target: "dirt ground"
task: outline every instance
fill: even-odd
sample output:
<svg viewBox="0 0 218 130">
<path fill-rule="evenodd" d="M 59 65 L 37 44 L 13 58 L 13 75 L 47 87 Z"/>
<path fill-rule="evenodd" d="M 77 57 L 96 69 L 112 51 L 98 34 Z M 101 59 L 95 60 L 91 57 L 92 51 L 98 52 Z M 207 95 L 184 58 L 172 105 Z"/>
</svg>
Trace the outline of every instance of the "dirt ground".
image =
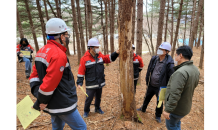
<svg viewBox="0 0 218 130">
<path fill-rule="evenodd" d="M 165 124 L 165 120 L 163 116 L 161 118 L 162 123 L 158 123 L 154 120 L 155 118 L 156 97 L 154 96 L 150 102 L 146 111 L 147 113 L 137 112 L 142 120 L 143 124 L 132 122 L 126 121 L 120 117 L 121 113 L 120 101 L 118 93 L 119 93 L 119 65 L 118 67 L 119 58 L 114 62 L 106 66 L 105 64 L 105 73 L 106 85 L 103 89 L 101 107 L 105 114 L 101 115 L 97 113 L 94 113 L 94 105 L 91 105 L 91 111 L 88 118 L 83 119 L 87 125 L 87 130 L 110 130 L 108 129 L 117 130 L 123 130 L 127 129 L 138 130 L 166 130 Z M 192 108 L 190 113 L 181 120 L 182 123 L 181 126 L 183 130 L 204 130 L 204 83 L 200 82 L 194 93 Z M 25 78 L 24 63 L 18 63 L 17 66 L 17 104 L 27 95 L 31 95 L 30 96 L 34 103 L 37 99 L 32 95 L 30 91 L 29 80 Z M 151 57 L 147 53 L 142 56 L 145 67 L 142 69 L 141 85 L 137 86 L 136 94 L 135 98 L 136 104 L 136 108 L 138 108 L 142 105 L 144 97 L 146 91 L 145 74 L 146 76 L 147 67 Z M 43 112 L 41 114 L 36 120 L 35 119 L 27 129 L 36 130 L 52 130 L 50 115 Z M 85 100 L 85 96 L 81 90 L 77 90 L 78 100 L 78 109 L 82 117 L 83 111 Z M 77 79 L 78 66 L 77 63 L 77 56 L 69 56 L 70 63 L 75 80 Z M 198 49 L 194 48 L 194 55 L 192 59 L 197 67 L 200 59 L 200 48 Z M 199 70 L 201 74 L 199 79 L 204 82 L 204 66 L 203 69 Z M 24 130 L 18 118 L 17 119 L 17 130 Z M 70 130 L 70 127 L 66 124 L 63 130 Z M 85 86 L 82 87 L 85 89 Z"/>
</svg>

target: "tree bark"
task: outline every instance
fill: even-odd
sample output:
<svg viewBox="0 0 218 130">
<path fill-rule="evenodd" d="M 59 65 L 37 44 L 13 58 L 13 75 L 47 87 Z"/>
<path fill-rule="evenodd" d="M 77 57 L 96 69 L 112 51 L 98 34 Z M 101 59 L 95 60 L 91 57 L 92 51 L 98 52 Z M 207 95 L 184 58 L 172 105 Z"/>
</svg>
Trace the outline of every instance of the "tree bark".
<svg viewBox="0 0 218 130">
<path fill-rule="evenodd" d="M 61 13 L 62 15 L 61 10 L 61 0 L 59 0 L 59 11 L 60 15 L 59 13 L 61 20 L 62 18 L 62 17 Z"/>
<path fill-rule="evenodd" d="M 86 38 L 86 42 L 88 46 L 88 38 L 89 40 L 88 35 L 87 27 L 88 29 L 87 22 L 88 24 L 87 19 L 87 0 L 84 0 L 84 4 L 85 14 L 85 24 Z"/>
<path fill-rule="evenodd" d="M 90 0 L 87 0 L 87 5 L 88 9 L 87 7 L 88 11 L 88 27 L 89 35 L 89 39 L 92 38 L 92 21 L 91 16 L 92 12 L 91 9 L 91 5 Z"/>
<path fill-rule="evenodd" d="M 193 4 L 192 17 L 191 22 L 190 33 L 189 37 L 190 35 L 189 40 L 189 45 L 192 49 L 193 45 L 193 41 L 191 45 L 191 40 L 193 27 L 195 15 L 196 1 L 197 0 L 193 0 Z"/>
<path fill-rule="evenodd" d="M 169 0 L 168 1 L 168 5 L 166 18 L 165 31 L 164 42 L 166 42 L 167 36 L 167 31 L 168 19 L 169 7 Z"/>
<path fill-rule="evenodd" d="M 111 53 L 114 52 L 114 12 L 115 14 L 114 7 L 114 0 L 112 0 L 111 3 L 111 12 L 110 19 L 111 17 L 110 24 L 110 47 Z"/>
<path fill-rule="evenodd" d="M 24 38 L 24 36 L 22 26 L 20 19 L 20 17 L 19 12 L 17 7 L 17 21 L 19 33 L 20 35 L 20 39 L 23 38 Z"/>
<path fill-rule="evenodd" d="M 172 47 L 173 41 L 173 26 L 174 26 L 173 13 L 174 10 L 173 5 L 174 4 L 173 0 L 171 2 L 172 6 L 172 10 L 171 19 L 172 24 L 171 27 L 171 40 L 170 43 Z"/>
<path fill-rule="evenodd" d="M 161 0 L 160 7 L 159 17 L 158 26 L 158 33 L 157 37 L 156 50 L 156 54 L 158 49 L 158 48 L 162 42 L 162 35 L 164 22 L 164 18 L 165 6 L 166 0 Z"/>
<path fill-rule="evenodd" d="M 176 43 L 178 40 L 177 38 L 180 24 L 181 15 L 183 3 L 183 0 L 181 0 L 180 5 L 179 13 L 178 16 L 176 30 L 173 44 L 173 48 L 171 54 L 172 59 L 174 56 L 175 49 Z"/>
<path fill-rule="evenodd" d="M 104 50 L 104 54 L 106 54 L 105 45 L 105 26 L 103 24 L 103 11 L 102 7 L 103 5 L 102 0 L 101 1 L 100 5 L 101 7 L 101 25 L 103 33 L 103 40 Z"/>
<path fill-rule="evenodd" d="M 203 37 L 201 49 L 201 53 L 200 57 L 199 68 L 202 69 L 204 56 L 204 34 L 203 32 Z"/>
<path fill-rule="evenodd" d="M 120 86 L 121 90 L 122 114 L 126 120 L 133 120 L 131 119 L 137 120 L 136 106 L 134 94 L 133 72 L 133 65 L 132 44 L 131 40 L 132 32 L 132 19 L 133 5 L 132 1 L 128 0 L 119 0 L 119 14 L 118 18 L 119 22 L 118 30 L 119 36 L 119 48 L 120 52 L 119 56 L 120 60 L 119 62 L 120 70 Z"/>
<path fill-rule="evenodd" d="M 84 55 L 86 50 L 85 47 L 84 37 L 82 23 L 81 17 L 80 8 L 79 0 L 76 0 L 77 8 L 78 22 L 80 34 L 81 44 L 81 48 L 82 52 L 81 50 L 81 55 Z"/>
<path fill-rule="evenodd" d="M 45 8 L 45 11 L 47 20 L 48 22 L 49 18 L 47 8 L 46 0 L 43 0 Z"/>
<path fill-rule="evenodd" d="M 199 2 L 198 11 L 195 21 L 193 25 L 194 25 L 191 36 L 190 43 L 190 47 L 193 48 L 193 44 L 195 36 L 194 38 L 195 34 L 196 35 L 198 27 L 199 19 L 199 15 L 201 14 L 203 5 L 204 4 L 204 0 L 200 0 Z"/>
<path fill-rule="evenodd" d="M 61 15 L 60 11 L 59 4 L 58 0 L 55 0 L 56 7 L 57 13 L 57 17 L 60 18 L 61 18 L 61 16 L 60 13 Z"/>
<path fill-rule="evenodd" d="M 78 28 L 77 24 L 76 15 L 75 3 L 74 0 L 71 0 L 71 4 L 73 17 L 73 25 L 75 30 L 77 43 L 77 49 L 78 61 L 78 65 L 80 62 L 81 56 L 80 41 Z"/>
<path fill-rule="evenodd" d="M 137 43 L 136 53 L 141 56 L 142 54 L 142 41 L 143 27 L 143 0 L 137 0 L 137 41 L 136 45 Z"/>
<path fill-rule="evenodd" d="M 43 37 L 44 45 L 46 45 L 46 38 L 45 29 L 45 25 L 42 13 L 41 8 L 39 1 L 40 0 L 36 0 L 37 8 L 38 9 L 38 13 L 40 20 L 41 24 L 42 32 Z"/>
<path fill-rule="evenodd" d="M 35 31 L 35 29 L 33 25 L 31 13 L 29 12 L 31 12 L 29 8 L 28 1 L 29 0 L 25 0 L 26 11 L 27 11 L 29 21 L 32 33 L 34 41 L 36 52 L 38 52 L 39 48 L 36 36 Z"/>
<path fill-rule="evenodd" d="M 108 21 L 107 8 L 108 3 L 107 5 L 108 1 L 109 0 L 104 0 L 105 10 L 105 26 L 104 24 L 105 28 L 105 39 L 104 48 L 105 54 L 108 54 Z"/>
<path fill-rule="evenodd" d="M 203 22 L 203 20 L 204 14 L 202 10 L 201 15 L 200 26 L 200 30 L 199 34 L 200 32 L 197 45 L 197 49 L 200 45 L 200 41 L 202 29 L 203 27 L 202 28 Z"/>
<path fill-rule="evenodd" d="M 57 16 L 52 7 L 49 1 L 50 0 L 47 0 L 47 2 L 52 12 L 57 19 Z"/>
<path fill-rule="evenodd" d="M 76 55 L 75 44 L 75 30 L 73 26 L 73 47 L 74 55 Z"/>
<path fill-rule="evenodd" d="M 187 18 L 188 8 L 187 10 L 188 5 L 188 1 L 187 0 L 186 11 L 185 24 L 184 34 L 183 45 L 185 45 L 186 35 L 186 28 L 187 22 Z"/>
<path fill-rule="evenodd" d="M 135 10 L 136 6 L 136 0 L 133 0 L 133 9 L 132 22 L 132 39 L 131 37 L 132 41 L 132 44 L 134 44 L 135 28 L 135 20 L 136 8 Z"/>
</svg>

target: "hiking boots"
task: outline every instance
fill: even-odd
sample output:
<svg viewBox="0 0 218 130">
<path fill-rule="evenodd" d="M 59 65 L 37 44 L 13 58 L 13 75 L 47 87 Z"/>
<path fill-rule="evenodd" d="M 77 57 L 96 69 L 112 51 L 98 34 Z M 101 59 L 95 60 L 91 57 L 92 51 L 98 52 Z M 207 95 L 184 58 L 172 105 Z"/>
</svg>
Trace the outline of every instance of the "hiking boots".
<svg viewBox="0 0 218 130">
<path fill-rule="evenodd" d="M 155 120 L 159 123 L 161 123 L 161 118 L 160 117 L 156 117 L 156 119 Z"/>
<path fill-rule="evenodd" d="M 30 77 L 30 73 L 29 70 L 25 70 L 26 78 L 28 79 Z"/>
<path fill-rule="evenodd" d="M 95 113 L 96 112 L 100 114 L 104 114 L 104 113 L 101 109 L 100 107 L 99 109 L 95 109 Z"/>
<path fill-rule="evenodd" d="M 83 118 L 87 118 L 89 113 L 90 112 L 84 112 Z"/>
<path fill-rule="evenodd" d="M 141 111 L 145 113 L 145 110 L 142 110 L 142 107 L 141 107 L 137 109 L 137 111 Z"/>
</svg>

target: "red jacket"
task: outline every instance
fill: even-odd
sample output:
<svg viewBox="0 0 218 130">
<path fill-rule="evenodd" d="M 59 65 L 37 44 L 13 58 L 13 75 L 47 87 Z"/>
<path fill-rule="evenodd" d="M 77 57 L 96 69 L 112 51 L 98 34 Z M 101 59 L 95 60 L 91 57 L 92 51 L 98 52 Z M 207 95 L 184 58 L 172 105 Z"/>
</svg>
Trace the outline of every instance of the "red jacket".
<svg viewBox="0 0 218 130">
<path fill-rule="evenodd" d="M 39 104 L 41 103 L 48 104 L 47 108 L 44 111 L 51 114 L 57 115 L 59 114 L 70 113 L 76 109 L 77 103 L 77 97 L 75 83 L 73 75 L 71 71 L 71 70 L 68 59 L 65 53 L 67 49 L 65 47 L 53 40 L 48 40 L 46 45 L 41 48 L 37 53 L 35 59 L 35 64 L 33 67 L 33 71 L 29 79 L 30 81 L 31 91 L 33 95 L 37 98 L 37 100 L 34 105 L 34 109 L 39 109 Z"/>
<path fill-rule="evenodd" d="M 34 50 L 31 45 L 27 44 L 25 47 L 20 44 L 19 43 L 16 47 L 16 52 L 18 57 L 18 61 L 21 62 L 23 61 L 23 58 L 18 55 L 22 52 L 19 51 L 27 49 L 32 52 L 30 53 L 33 53 Z M 31 62 L 32 60 L 32 56 L 28 59 L 30 59 Z"/>
<path fill-rule="evenodd" d="M 104 63 L 109 63 L 113 61 L 115 61 L 119 54 L 118 54 L 115 52 L 114 52 L 110 55 L 103 55 L 100 51 L 98 57 L 95 57 L 95 60 L 94 57 L 90 54 L 89 50 L 87 50 L 83 57 L 82 57 L 80 61 L 80 65 L 78 71 L 78 76 L 77 74 L 78 79 L 77 80 L 77 84 L 81 86 L 83 85 L 84 75 L 85 77 L 86 83 L 86 87 L 87 89 L 91 89 L 102 88 L 104 85 L 105 87 L 105 82 L 104 67 Z"/>
<path fill-rule="evenodd" d="M 137 80 L 139 76 L 139 72 L 142 70 L 144 65 L 143 62 L 142 58 L 138 55 L 134 53 L 133 56 L 133 60 L 134 74 L 134 80 Z"/>
</svg>

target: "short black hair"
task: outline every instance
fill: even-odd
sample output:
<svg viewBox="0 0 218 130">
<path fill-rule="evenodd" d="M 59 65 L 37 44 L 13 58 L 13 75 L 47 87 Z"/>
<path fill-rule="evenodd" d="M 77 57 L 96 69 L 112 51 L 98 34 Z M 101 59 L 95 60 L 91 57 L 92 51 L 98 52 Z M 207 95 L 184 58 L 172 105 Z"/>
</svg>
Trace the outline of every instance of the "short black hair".
<svg viewBox="0 0 218 130">
<path fill-rule="evenodd" d="M 20 41 L 21 46 L 24 40 L 27 46 L 28 44 L 29 46 L 29 43 L 26 38 L 22 38 Z"/>
<path fill-rule="evenodd" d="M 178 55 L 182 54 L 182 56 L 186 59 L 190 60 L 191 59 L 193 55 L 193 51 L 192 50 L 189 46 L 185 45 L 184 46 L 180 46 L 176 51 L 177 56 Z"/>
</svg>

